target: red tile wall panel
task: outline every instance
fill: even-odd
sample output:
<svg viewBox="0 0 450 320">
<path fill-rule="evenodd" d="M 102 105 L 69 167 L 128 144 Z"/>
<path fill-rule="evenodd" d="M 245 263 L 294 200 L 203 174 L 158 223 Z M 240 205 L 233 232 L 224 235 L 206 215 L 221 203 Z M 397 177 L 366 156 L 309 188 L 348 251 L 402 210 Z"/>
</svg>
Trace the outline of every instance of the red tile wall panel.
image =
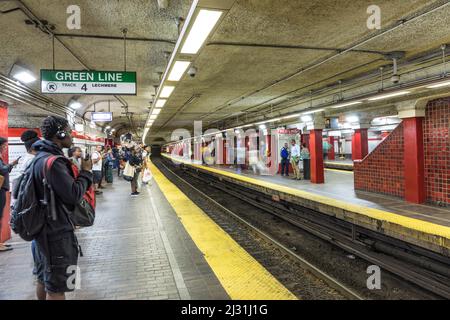
<svg viewBox="0 0 450 320">
<path fill-rule="evenodd" d="M 430 101 L 427 105 L 426 110 L 426 115 L 423 126 L 424 136 L 425 178 L 427 201 L 433 203 L 450 205 L 450 142 L 449 137 L 450 115 L 450 97 Z"/>
<path fill-rule="evenodd" d="M 405 190 L 404 185 L 404 148 L 403 125 L 399 124 L 395 130 L 390 134 L 368 155 L 362 161 L 355 161 L 354 166 L 354 178 L 355 190 L 367 191 L 391 195 L 400 197 L 404 197 Z"/>
</svg>

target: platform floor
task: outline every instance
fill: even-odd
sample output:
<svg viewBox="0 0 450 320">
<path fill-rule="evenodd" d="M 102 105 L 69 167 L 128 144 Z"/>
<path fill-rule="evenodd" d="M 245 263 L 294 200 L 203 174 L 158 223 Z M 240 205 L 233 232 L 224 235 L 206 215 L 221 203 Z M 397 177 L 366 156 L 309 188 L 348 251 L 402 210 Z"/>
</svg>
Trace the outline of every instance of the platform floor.
<svg viewBox="0 0 450 320">
<path fill-rule="evenodd" d="M 131 199 L 129 183 L 115 177 L 114 183 L 106 187 L 102 196 L 98 197 L 97 213 L 95 225 L 89 228 L 80 229 L 77 234 L 85 256 L 78 259 L 81 272 L 81 289 L 67 295 L 69 299 L 229 299 L 229 296 L 206 261 L 202 253 L 193 242 L 156 183 L 152 184 L 148 191 L 143 187 L 140 195 Z M 8 242 L 14 246 L 14 250 L 0 254 L 0 299 L 35 299 L 34 288 L 34 278 L 32 274 L 32 260 L 29 242 L 23 242 L 16 236 Z"/>
<path fill-rule="evenodd" d="M 355 191 L 354 184 L 353 172 L 333 169 L 325 169 L 325 184 L 313 184 L 308 180 L 294 180 L 288 177 L 261 175 L 255 175 L 251 170 L 242 170 L 238 168 L 232 168 L 229 166 L 218 166 L 217 169 L 225 170 L 231 172 L 240 174 L 265 181 L 317 194 L 331 198 L 345 201 L 350 203 L 395 213 L 409 217 L 434 223 L 439 225 L 450 226 L 450 208 L 443 208 L 430 205 L 418 205 L 409 203 L 397 198 L 379 194 L 359 191 Z"/>
</svg>

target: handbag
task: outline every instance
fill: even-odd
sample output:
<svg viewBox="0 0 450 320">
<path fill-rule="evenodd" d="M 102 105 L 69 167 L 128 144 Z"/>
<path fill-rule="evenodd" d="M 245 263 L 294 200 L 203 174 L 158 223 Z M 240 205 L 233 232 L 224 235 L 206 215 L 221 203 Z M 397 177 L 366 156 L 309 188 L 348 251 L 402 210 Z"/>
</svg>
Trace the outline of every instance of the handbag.
<svg viewBox="0 0 450 320">
<path fill-rule="evenodd" d="M 5 177 L 1 175 L 0 176 L 0 188 L 2 188 L 5 180 Z"/>
<path fill-rule="evenodd" d="M 142 180 L 144 183 L 148 183 L 152 178 L 152 174 L 150 170 L 149 169 L 145 169 L 143 175 Z"/>
<path fill-rule="evenodd" d="M 126 181 L 130 181 L 130 183 L 133 179 L 136 171 L 135 167 L 131 166 L 128 161 L 125 166 L 124 172 L 123 173 L 123 177 Z"/>
</svg>

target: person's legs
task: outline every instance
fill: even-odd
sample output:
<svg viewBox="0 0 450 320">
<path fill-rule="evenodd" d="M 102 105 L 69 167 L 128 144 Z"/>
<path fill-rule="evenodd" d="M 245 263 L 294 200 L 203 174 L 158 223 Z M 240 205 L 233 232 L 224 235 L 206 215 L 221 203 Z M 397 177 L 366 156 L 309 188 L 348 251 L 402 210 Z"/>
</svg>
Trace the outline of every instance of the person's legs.
<svg viewBox="0 0 450 320">
<path fill-rule="evenodd" d="M 65 293 L 49 293 L 48 291 L 47 296 L 47 300 L 65 300 Z"/>
<path fill-rule="evenodd" d="M 3 212 L 6 205 L 6 191 L 2 189 L 0 189 L 0 233 L 2 229 L 2 226 Z M 0 242 L 0 251 L 4 251 L 11 250 L 11 248 L 8 248 L 4 243 Z"/>
<path fill-rule="evenodd" d="M 36 296 L 38 300 L 46 300 L 47 296 L 47 293 L 46 293 L 44 284 L 38 281 L 37 280 L 36 289 Z"/>
<path fill-rule="evenodd" d="M 285 165 L 285 161 L 287 160 L 283 159 L 281 161 L 281 176 L 284 176 Z"/>
<path fill-rule="evenodd" d="M 133 194 L 137 192 L 137 183 L 136 174 L 133 178 L 133 180 L 131 182 L 131 193 Z"/>
<path fill-rule="evenodd" d="M 286 160 L 285 165 L 285 172 L 286 176 L 289 176 L 289 164 L 290 164 L 289 160 Z"/>
</svg>

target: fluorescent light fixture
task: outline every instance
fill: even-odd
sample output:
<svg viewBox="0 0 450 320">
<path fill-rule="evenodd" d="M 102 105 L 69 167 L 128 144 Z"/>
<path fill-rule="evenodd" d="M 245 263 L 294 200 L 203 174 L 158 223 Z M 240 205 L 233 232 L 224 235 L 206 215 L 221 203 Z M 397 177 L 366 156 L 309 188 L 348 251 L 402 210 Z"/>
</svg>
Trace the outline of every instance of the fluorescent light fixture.
<svg viewBox="0 0 450 320">
<path fill-rule="evenodd" d="M 158 115 L 161 111 L 161 109 L 155 109 L 152 111 L 152 115 Z"/>
<path fill-rule="evenodd" d="M 304 115 L 306 116 L 302 116 L 301 119 L 303 122 L 310 122 L 312 121 L 312 117 L 308 115 Z"/>
<path fill-rule="evenodd" d="M 175 87 L 173 86 L 164 86 L 160 94 L 160 98 L 169 98 L 173 91 L 174 91 Z"/>
<path fill-rule="evenodd" d="M 259 125 L 259 128 L 262 130 L 266 129 L 266 126 L 264 124 L 260 124 L 262 125 Z"/>
<path fill-rule="evenodd" d="M 222 11 L 215 11 L 211 10 L 201 9 L 198 14 L 189 33 L 181 50 L 181 54 L 197 54 L 199 50 L 202 46 L 215 26 L 222 15 Z"/>
<path fill-rule="evenodd" d="M 75 110 L 81 108 L 82 106 L 83 105 L 79 102 L 71 102 L 69 106 L 70 108 Z"/>
<path fill-rule="evenodd" d="M 107 126 L 106 128 L 107 130 L 111 129 L 111 126 Z"/>
<path fill-rule="evenodd" d="M 447 81 L 443 82 L 436 84 L 425 87 L 431 89 L 439 88 L 443 87 L 450 86 L 450 81 Z"/>
<path fill-rule="evenodd" d="M 306 112 L 302 113 L 305 115 L 321 112 L 325 110 L 323 109 L 320 109 L 316 110 Z"/>
<path fill-rule="evenodd" d="M 398 92 L 392 93 L 376 96 L 368 99 L 370 101 L 375 101 L 389 98 L 394 97 L 405 95 L 409 94 L 411 92 L 409 91 L 402 91 Z"/>
<path fill-rule="evenodd" d="M 360 101 L 354 101 L 356 102 L 351 102 L 339 104 L 331 107 L 334 108 L 340 108 L 344 107 L 349 106 L 360 104 L 362 104 L 362 102 Z"/>
<path fill-rule="evenodd" d="M 283 119 L 288 119 L 298 117 L 301 115 L 299 114 L 293 114 L 295 115 L 291 115 L 283 117 L 281 118 Z"/>
<path fill-rule="evenodd" d="M 156 108 L 160 108 L 164 107 L 165 103 L 166 105 L 167 100 L 165 99 L 158 99 L 155 106 Z"/>
<path fill-rule="evenodd" d="M 152 120 L 156 120 L 157 119 L 157 115 L 150 115 L 150 118 L 148 119 Z"/>
<path fill-rule="evenodd" d="M 26 71 L 22 71 L 13 75 L 14 78 L 19 81 L 26 84 L 36 81 L 36 79 L 30 72 Z"/>
<path fill-rule="evenodd" d="M 173 66 L 168 78 L 169 81 L 180 81 L 180 80 L 186 71 L 190 64 L 190 62 L 188 61 L 176 61 Z"/>
<path fill-rule="evenodd" d="M 347 118 L 346 116 L 346 121 L 349 123 L 355 123 L 359 122 L 359 118 L 356 116 L 348 116 Z"/>
</svg>

